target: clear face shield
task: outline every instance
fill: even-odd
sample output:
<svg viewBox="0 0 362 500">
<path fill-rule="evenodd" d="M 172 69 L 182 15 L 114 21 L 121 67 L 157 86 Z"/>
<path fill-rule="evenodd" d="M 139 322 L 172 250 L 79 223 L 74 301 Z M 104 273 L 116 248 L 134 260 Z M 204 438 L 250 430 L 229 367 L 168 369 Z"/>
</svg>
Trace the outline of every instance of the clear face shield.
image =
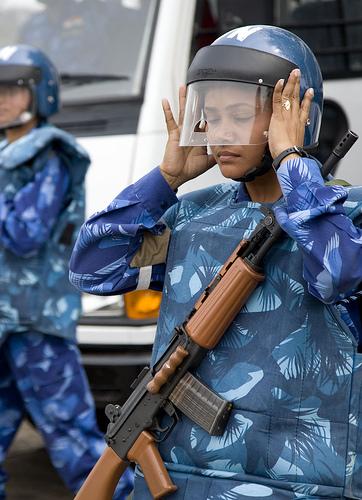
<svg viewBox="0 0 362 500">
<path fill-rule="evenodd" d="M 268 140 L 268 130 L 272 112 L 272 88 L 248 83 L 228 81 L 207 81 L 196 81 L 188 86 L 184 117 L 179 146 L 245 145 L 255 145 L 266 144 Z"/>
</svg>

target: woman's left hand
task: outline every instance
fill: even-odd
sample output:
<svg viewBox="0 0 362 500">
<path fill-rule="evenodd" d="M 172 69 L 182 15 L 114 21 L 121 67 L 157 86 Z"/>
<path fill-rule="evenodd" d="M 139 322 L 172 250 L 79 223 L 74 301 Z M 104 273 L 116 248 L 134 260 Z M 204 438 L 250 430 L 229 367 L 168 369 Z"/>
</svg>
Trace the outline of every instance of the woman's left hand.
<svg viewBox="0 0 362 500">
<path fill-rule="evenodd" d="M 273 111 L 269 127 L 268 139 L 269 147 L 273 159 L 277 157 L 280 153 L 288 148 L 295 146 L 303 146 L 305 129 L 309 115 L 310 107 L 314 95 L 314 91 L 311 87 L 306 91 L 300 104 L 300 69 L 295 69 L 290 74 L 287 83 L 283 89 L 284 80 L 279 80 L 275 86 L 273 96 Z"/>
</svg>

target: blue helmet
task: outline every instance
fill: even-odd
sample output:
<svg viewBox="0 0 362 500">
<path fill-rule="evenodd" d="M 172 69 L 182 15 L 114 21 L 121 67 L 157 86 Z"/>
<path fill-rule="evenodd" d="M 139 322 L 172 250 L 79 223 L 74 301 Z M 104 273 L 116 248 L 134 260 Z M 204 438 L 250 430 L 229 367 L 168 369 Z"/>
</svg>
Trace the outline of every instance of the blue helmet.
<svg viewBox="0 0 362 500">
<path fill-rule="evenodd" d="M 305 42 L 296 35 L 284 29 L 278 27 L 265 25 L 253 25 L 238 28 L 226 33 L 214 41 L 211 46 L 230 46 L 248 49 L 253 49 L 252 67 L 257 79 L 255 83 L 263 81 L 263 72 L 268 65 L 266 60 L 261 53 L 257 64 L 256 51 L 273 56 L 269 70 L 269 74 L 265 77 L 275 84 L 280 78 L 288 78 L 287 74 L 281 74 L 282 67 L 278 64 L 278 59 L 287 61 L 301 70 L 301 98 L 309 87 L 314 88 L 314 98 L 311 106 L 309 118 L 310 123 L 306 126 L 304 142 L 304 146 L 314 147 L 318 142 L 319 133 L 323 108 L 323 80 L 319 65 L 314 55 Z M 239 72 L 243 72 L 245 68 L 240 68 Z"/>
<path fill-rule="evenodd" d="M 4 47 L 0 49 L 0 84 L 25 86 L 30 89 L 32 96 L 32 114 L 44 119 L 54 114 L 58 111 L 60 106 L 59 97 L 59 76 L 55 67 L 48 57 L 40 50 L 34 47 L 27 45 L 14 45 Z"/>
</svg>

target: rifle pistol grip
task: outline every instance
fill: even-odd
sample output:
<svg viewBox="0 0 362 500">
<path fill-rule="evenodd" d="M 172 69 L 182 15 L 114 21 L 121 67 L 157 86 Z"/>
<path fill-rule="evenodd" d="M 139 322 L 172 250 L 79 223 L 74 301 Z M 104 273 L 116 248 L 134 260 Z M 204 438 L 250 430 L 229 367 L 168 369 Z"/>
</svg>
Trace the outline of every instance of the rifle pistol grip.
<svg viewBox="0 0 362 500">
<path fill-rule="evenodd" d="M 159 499 L 172 493 L 177 490 L 177 486 L 173 484 L 171 479 L 159 453 L 154 439 L 151 434 L 146 431 L 143 431 L 132 446 L 127 455 L 127 459 L 138 464 L 141 468 L 150 491 L 154 499 Z"/>
</svg>

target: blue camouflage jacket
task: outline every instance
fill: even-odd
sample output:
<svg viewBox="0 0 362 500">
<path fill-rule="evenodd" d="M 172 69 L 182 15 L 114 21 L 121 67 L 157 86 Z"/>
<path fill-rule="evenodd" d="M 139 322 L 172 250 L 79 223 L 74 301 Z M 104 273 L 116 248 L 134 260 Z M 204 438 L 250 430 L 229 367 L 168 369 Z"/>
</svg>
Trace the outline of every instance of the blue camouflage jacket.
<svg viewBox="0 0 362 500">
<path fill-rule="evenodd" d="M 84 218 L 84 177 L 89 164 L 89 158 L 86 152 L 79 146 L 71 135 L 53 126 L 45 124 L 32 130 L 25 136 L 10 144 L 3 140 L 0 147 L 0 344 L 10 332 L 26 331 L 30 329 L 67 338 L 74 338 L 76 322 L 80 312 L 80 296 L 68 282 L 68 261 L 77 232 Z"/>
<path fill-rule="evenodd" d="M 273 247 L 266 260 L 265 270 L 266 278 L 250 297 L 216 348 L 208 353 L 195 375 L 234 405 L 224 436 L 213 438 L 184 416 L 160 447 L 161 454 L 178 489 L 170 498 L 191 500 L 208 499 L 232 500 L 250 498 L 294 499 L 299 498 L 362 498 L 362 355 L 357 350 L 358 332 L 342 302 L 358 294 L 362 278 L 362 232 L 359 227 L 362 211 L 362 189 L 324 186 L 317 164 L 312 160 L 298 159 L 285 162 L 277 172 L 285 198 L 273 206 L 281 225 L 288 235 Z M 152 360 L 156 360 L 164 350 L 175 327 L 182 323 L 197 299 L 241 239 L 248 237 L 262 217 L 261 204 L 249 201 L 242 185 L 224 184 L 186 195 L 179 202 L 157 172 L 152 172 L 119 195 L 106 210 L 94 215 L 82 228 L 71 261 L 71 280 L 81 289 L 92 293 L 105 294 L 119 293 L 137 287 L 163 288 L 163 298 Z M 139 471 L 135 491 L 135 498 L 151 498 Z M 167 254 L 157 251 L 157 240 L 161 241 L 169 231 Z M 147 245 L 154 250 L 143 251 Z"/>
</svg>

